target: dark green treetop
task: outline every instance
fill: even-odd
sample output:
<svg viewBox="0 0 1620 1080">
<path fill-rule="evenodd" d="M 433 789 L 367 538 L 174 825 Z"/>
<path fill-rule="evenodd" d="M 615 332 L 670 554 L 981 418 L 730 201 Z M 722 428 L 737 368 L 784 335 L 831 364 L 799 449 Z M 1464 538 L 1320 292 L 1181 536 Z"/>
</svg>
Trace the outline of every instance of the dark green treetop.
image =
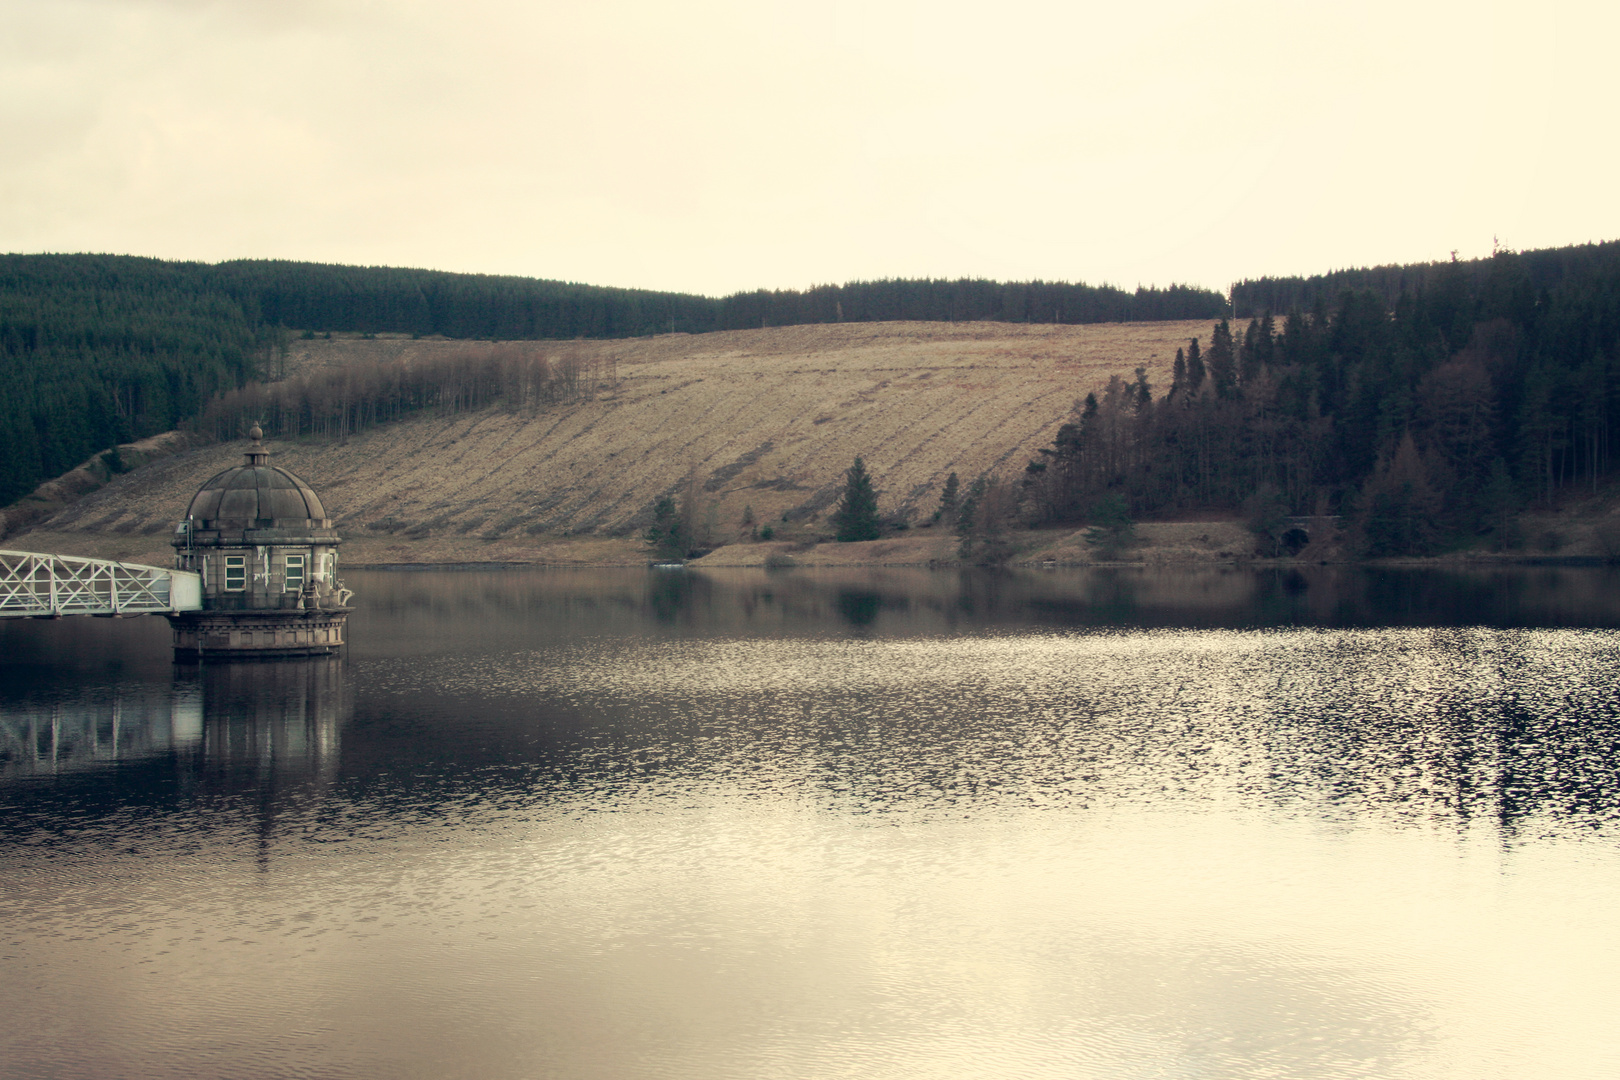
<svg viewBox="0 0 1620 1080">
<path fill-rule="evenodd" d="M 954 527 L 958 510 L 960 483 L 957 473 L 953 470 L 949 475 L 943 488 L 939 506 L 933 517 L 934 522 L 941 522 L 950 527 Z"/>
<path fill-rule="evenodd" d="M 861 458 L 857 456 L 846 474 L 846 481 L 842 499 L 833 517 L 836 530 L 835 539 L 839 542 L 853 542 L 877 539 L 880 533 L 878 519 L 876 494 L 870 477 Z"/>
<path fill-rule="evenodd" d="M 655 503 L 653 523 L 643 536 L 658 558 L 670 561 L 684 559 L 689 551 L 690 538 L 673 497 L 666 494 Z"/>
</svg>

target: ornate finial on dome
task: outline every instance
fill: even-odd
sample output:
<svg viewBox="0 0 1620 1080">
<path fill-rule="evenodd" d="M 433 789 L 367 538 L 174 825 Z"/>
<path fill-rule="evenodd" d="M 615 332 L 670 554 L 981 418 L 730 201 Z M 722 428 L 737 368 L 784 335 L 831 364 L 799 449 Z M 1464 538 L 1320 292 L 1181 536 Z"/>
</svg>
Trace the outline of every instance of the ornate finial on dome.
<svg viewBox="0 0 1620 1080">
<path fill-rule="evenodd" d="M 245 456 L 247 466 L 263 466 L 267 464 L 269 455 L 262 445 L 263 432 L 260 426 L 255 424 L 248 433 L 251 442 Z"/>
</svg>

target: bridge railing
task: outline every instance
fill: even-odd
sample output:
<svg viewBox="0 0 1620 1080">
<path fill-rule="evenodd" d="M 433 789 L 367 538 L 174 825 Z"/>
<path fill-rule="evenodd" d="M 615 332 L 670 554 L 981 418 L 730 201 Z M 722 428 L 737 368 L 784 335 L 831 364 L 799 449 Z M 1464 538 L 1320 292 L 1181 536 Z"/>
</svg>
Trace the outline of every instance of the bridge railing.
<svg viewBox="0 0 1620 1080">
<path fill-rule="evenodd" d="M 200 574 L 117 561 L 18 551 L 0 551 L 0 617 L 51 617 L 69 615 L 118 615 L 200 610 L 202 598 Z"/>
</svg>

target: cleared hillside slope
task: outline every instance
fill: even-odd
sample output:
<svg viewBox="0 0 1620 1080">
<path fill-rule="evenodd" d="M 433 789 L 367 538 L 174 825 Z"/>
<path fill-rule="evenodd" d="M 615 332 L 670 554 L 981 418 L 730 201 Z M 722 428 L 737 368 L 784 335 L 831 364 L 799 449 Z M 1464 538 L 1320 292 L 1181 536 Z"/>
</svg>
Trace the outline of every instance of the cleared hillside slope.
<svg viewBox="0 0 1620 1080">
<path fill-rule="evenodd" d="M 654 502 L 695 475 L 706 517 L 719 543 L 747 535 L 743 512 L 793 532 L 825 521 L 850 462 L 860 454 L 875 475 L 882 512 L 921 520 L 933 511 L 948 473 L 970 478 L 997 469 L 1012 477 L 1055 433 L 1077 399 L 1141 365 L 1162 393 L 1177 346 L 1210 332 L 1207 321 L 1070 326 L 912 323 L 822 325 L 609 341 L 547 343 L 558 352 L 613 360 L 614 381 L 590 399 L 529 414 L 496 407 L 452 416 L 420 416 L 334 442 L 272 442 L 273 461 L 310 480 L 345 533 L 350 562 L 610 560 L 614 552 L 633 557 Z M 168 532 L 206 477 L 240 461 L 241 444 L 222 444 L 183 453 L 122 476 L 7 546 L 134 558 L 165 558 Z M 295 342 L 289 373 L 365 359 L 420 358 L 465 345 L 455 342 L 344 339 Z"/>
</svg>

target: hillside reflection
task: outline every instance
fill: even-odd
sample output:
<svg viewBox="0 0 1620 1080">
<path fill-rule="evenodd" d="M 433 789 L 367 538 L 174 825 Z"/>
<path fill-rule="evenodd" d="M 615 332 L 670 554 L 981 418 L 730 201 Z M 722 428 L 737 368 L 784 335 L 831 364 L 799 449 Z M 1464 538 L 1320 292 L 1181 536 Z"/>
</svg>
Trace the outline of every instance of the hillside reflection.
<svg viewBox="0 0 1620 1080">
<path fill-rule="evenodd" d="M 194 805 L 201 794 L 240 800 L 252 814 L 332 800 L 371 807 L 492 798 L 552 808 L 734 788 L 790 792 L 844 812 L 923 812 L 1015 802 L 1060 806 L 1176 801 L 1290 808 L 1317 814 L 1494 823 L 1503 832 L 1528 819 L 1589 824 L 1614 818 L 1619 789 L 1607 747 L 1616 734 L 1616 575 L 1599 569 L 1433 572 L 1324 568 L 1256 572 L 1224 570 L 1051 572 L 507 570 L 355 573 L 363 597 L 347 657 L 273 663 L 173 667 L 163 624 L 0 627 L 0 781 L 12 780 L 7 801 L 79 799 L 144 806 Z"/>
<path fill-rule="evenodd" d="M 366 600 L 351 638 L 358 653 L 374 654 L 380 642 L 395 651 L 406 641 L 433 647 L 448 624 L 471 641 L 494 640 L 508 634 L 652 633 L 769 636 L 862 632 L 907 636 L 1034 626 L 1053 627 L 1482 626 L 1620 626 L 1620 570 L 1582 567 L 1447 570 L 1326 566 L 1258 570 L 1226 566 L 1206 569 L 1151 567 L 1057 570 L 1030 569 L 939 571 L 909 568 L 811 569 L 776 572 L 745 570 L 514 569 L 453 572 L 354 572 Z"/>
</svg>

